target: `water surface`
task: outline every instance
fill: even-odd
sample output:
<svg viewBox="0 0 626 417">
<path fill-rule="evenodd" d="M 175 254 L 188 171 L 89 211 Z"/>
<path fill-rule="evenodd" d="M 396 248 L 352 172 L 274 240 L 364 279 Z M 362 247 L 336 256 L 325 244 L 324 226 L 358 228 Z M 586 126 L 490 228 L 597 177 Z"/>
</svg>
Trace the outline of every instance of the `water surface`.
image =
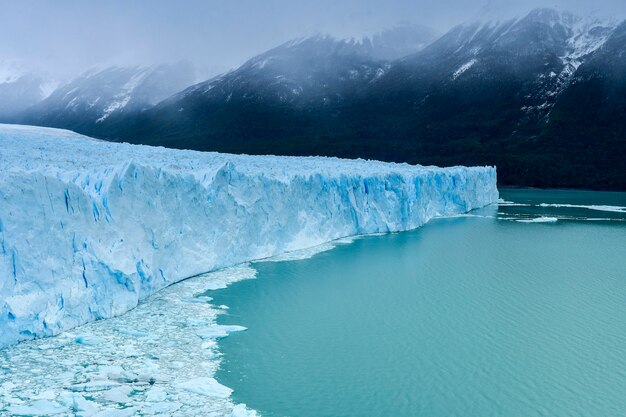
<svg viewBox="0 0 626 417">
<path fill-rule="evenodd" d="M 235 390 L 233 400 L 245 403 L 265 416 L 520 416 L 626 416 L 626 194 L 567 191 L 505 190 L 501 206 L 482 210 L 470 216 L 435 220 L 419 230 L 407 233 L 367 237 L 300 261 L 256 263 L 257 279 L 239 282 L 224 290 L 210 292 L 216 303 L 231 307 L 219 323 L 245 325 L 249 331 L 234 334 L 220 342 L 224 358 L 216 379 Z"/>
</svg>

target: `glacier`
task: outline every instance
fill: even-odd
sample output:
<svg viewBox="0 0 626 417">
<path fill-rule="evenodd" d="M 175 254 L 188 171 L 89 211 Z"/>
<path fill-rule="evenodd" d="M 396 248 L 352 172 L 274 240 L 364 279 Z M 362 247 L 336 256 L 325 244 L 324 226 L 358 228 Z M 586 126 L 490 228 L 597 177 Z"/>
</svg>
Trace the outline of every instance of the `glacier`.
<svg viewBox="0 0 626 417">
<path fill-rule="evenodd" d="M 458 167 L 444 168 L 321 157 L 248 156 L 178 150 L 100 141 L 65 130 L 0 124 L 0 347 L 28 339 L 56 335 L 63 331 L 94 320 L 121 315 L 158 290 L 189 277 L 254 260 L 302 249 L 350 236 L 411 230 L 435 217 L 464 213 L 497 202 L 496 167 Z"/>
</svg>

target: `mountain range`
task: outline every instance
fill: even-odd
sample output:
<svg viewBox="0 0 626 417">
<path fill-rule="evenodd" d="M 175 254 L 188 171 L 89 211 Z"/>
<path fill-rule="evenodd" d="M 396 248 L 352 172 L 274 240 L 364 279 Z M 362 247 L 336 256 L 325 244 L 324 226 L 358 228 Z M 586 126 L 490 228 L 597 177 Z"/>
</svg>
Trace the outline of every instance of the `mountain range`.
<svg viewBox="0 0 626 417">
<path fill-rule="evenodd" d="M 322 35 L 290 41 L 253 58 L 235 70 L 192 86 L 185 65 L 150 70 L 116 68 L 79 78 L 9 120 L 24 123 L 67 128 L 105 139 L 181 148 L 255 154 L 322 155 L 439 165 L 497 165 L 500 185 L 626 190 L 626 23 L 606 21 L 548 9 L 537 9 L 522 17 L 501 21 L 470 22 L 456 27 L 439 37 L 427 29 L 405 25 L 369 38 L 344 40 Z"/>
</svg>

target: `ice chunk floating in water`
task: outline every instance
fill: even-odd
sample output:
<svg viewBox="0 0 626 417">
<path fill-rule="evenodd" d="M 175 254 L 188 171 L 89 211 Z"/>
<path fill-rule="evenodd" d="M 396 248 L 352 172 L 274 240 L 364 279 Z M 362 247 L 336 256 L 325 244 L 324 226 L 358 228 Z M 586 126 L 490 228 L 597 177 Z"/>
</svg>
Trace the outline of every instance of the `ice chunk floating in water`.
<svg viewBox="0 0 626 417">
<path fill-rule="evenodd" d="M 556 223 L 558 220 L 558 218 L 552 217 L 537 217 L 539 218 L 528 219 L 524 219 L 516 220 L 517 222 L 524 223 Z"/>
<path fill-rule="evenodd" d="M 315 157 L 237 156 L 102 142 L 64 130 L 0 125 L 0 346 L 30 338 L 51 335 L 86 322 L 122 314 L 156 291 L 182 279 L 219 268 L 308 247 L 351 235 L 414 229 L 435 216 L 462 213 L 498 201 L 495 167 L 455 167 L 446 169 L 366 161 Z"/>
</svg>

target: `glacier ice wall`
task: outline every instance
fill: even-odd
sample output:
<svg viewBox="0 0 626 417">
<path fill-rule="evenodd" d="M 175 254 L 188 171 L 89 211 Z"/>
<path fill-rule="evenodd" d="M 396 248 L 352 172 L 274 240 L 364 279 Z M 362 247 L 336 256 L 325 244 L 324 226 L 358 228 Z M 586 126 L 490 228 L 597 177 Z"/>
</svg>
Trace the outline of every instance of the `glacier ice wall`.
<svg viewBox="0 0 626 417">
<path fill-rule="evenodd" d="M 464 167 L 442 168 L 318 157 L 245 156 L 177 150 L 99 141 L 64 130 L 6 125 L 0 125 L 0 347 L 33 337 L 49 336 L 89 321 L 120 315 L 154 292 L 187 277 L 250 260 L 272 256 L 287 251 L 305 248 L 346 236 L 414 229 L 435 216 L 466 212 L 498 201 L 495 167 Z"/>
</svg>

